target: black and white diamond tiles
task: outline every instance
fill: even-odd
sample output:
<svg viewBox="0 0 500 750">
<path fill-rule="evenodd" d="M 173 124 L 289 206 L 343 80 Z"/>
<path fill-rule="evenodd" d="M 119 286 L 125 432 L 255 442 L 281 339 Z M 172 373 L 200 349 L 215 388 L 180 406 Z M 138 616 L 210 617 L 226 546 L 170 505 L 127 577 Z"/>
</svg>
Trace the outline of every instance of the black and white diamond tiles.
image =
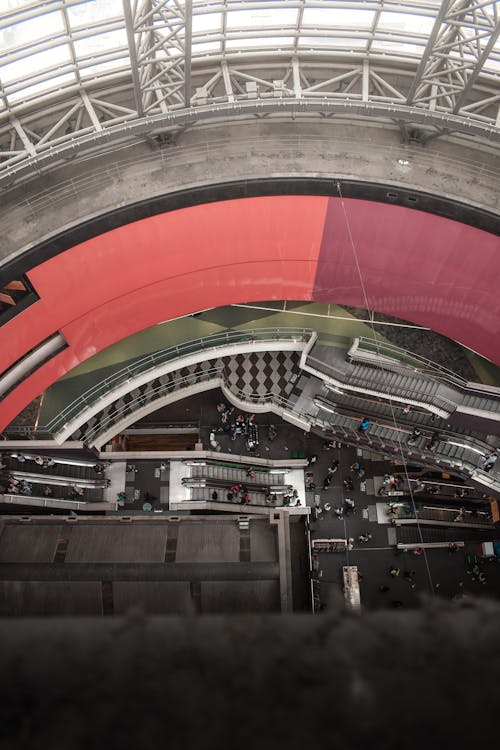
<svg viewBox="0 0 500 750">
<path fill-rule="evenodd" d="M 263 396 L 267 394 L 280 394 L 288 398 L 293 391 L 293 385 L 290 381 L 290 377 L 294 373 L 298 374 L 300 355 L 296 352 L 259 352 L 243 355 L 237 355 L 229 359 L 225 367 L 226 384 L 233 390 L 241 391 L 245 394 Z"/>
<path fill-rule="evenodd" d="M 113 424 L 115 415 L 117 421 L 128 415 L 133 415 L 138 409 L 169 392 L 169 384 L 184 378 L 184 385 L 198 382 L 207 379 L 207 370 L 217 370 L 223 378 L 227 388 L 241 397 L 262 396 L 273 394 L 293 399 L 299 392 L 294 385 L 300 374 L 300 352 L 270 352 L 266 351 L 212 359 L 179 369 L 156 378 L 132 390 L 83 423 L 71 436 L 71 440 L 83 440 L 91 429 L 97 435 L 101 425 L 104 430 Z M 170 391 L 182 390 L 182 383 Z"/>
</svg>

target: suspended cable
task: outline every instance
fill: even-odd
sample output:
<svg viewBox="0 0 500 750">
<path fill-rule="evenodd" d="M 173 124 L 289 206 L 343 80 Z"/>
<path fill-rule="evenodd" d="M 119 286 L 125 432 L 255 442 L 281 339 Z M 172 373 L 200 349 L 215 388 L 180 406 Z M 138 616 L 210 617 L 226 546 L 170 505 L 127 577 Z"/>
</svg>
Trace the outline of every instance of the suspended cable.
<svg viewBox="0 0 500 750">
<path fill-rule="evenodd" d="M 434 596 L 435 588 L 427 554 L 423 539 L 423 535 L 421 525 L 417 513 L 414 496 L 409 477 L 407 464 L 399 431 L 399 426 L 396 419 L 394 405 L 390 396 L 388 400 L 393 424 L 396 431 L 397 441 L 399 451 L 409 492 L 412 510 L 415 517 L 418 534 L 422 548 L 427 574 L 431 591 Z M 369 318 L 367 325 L 371 327 L 376 346 L 380 355 L 379 342 L 377 338 L 373 322 L 373 315 L 370 314 L 370 307 L 367 293 L 357 251 L 342 192 L 340 181 L 337 181 L 337 189 L 348 234 L 354 261 L 359 279 L 365 305 Z M 386 372 L 391 372 L 382 365 L 379 368 Z"/>
</svg>

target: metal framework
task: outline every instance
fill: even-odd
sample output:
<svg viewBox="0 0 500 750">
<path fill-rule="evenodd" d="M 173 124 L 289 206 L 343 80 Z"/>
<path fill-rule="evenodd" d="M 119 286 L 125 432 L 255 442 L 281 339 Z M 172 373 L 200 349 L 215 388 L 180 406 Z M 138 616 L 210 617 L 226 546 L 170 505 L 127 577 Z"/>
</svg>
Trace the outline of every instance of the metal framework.
<svg viewBox="0 0 500 750">
<path fill-rule="evenodd" d="M 10 182 L 103 141 L 151 136 L 161 140 L 166 133 L 214 118 L 278 116 L 357 116 L 388 119 L 418 131 L 423 139 L 446 132 L 462 133 L 492 141 L 500 141 L 500 0 L 350 0 L 273 0 L 43 0 L 4 0 L 0 17 L 0 180 Z"/>
</svg>

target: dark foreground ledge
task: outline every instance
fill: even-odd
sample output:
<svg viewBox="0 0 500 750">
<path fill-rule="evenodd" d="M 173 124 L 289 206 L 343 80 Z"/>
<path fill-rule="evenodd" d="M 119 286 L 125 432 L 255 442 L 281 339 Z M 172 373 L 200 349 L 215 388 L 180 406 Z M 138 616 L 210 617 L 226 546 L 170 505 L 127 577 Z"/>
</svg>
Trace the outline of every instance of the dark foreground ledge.
<svg viewBox="0 0 500 750">
<path fill-rule="evenodd" d="M 330 748 L 461 748 L 493 741 L 500 719 L 500 606 L 495 602 L 467 600 L 459 604 L 426 603 L 421 610 L 409 612 L 398 610 L 355 615 L 342 611 L 338 615 L 306 616 L 150 618 L 134 612 L 125 618 L 0 620 L 1 714 L 0 747 L 62 749 L 119 747 L 150 748 L 154 742 L 170 748 Z"/>
</svg>

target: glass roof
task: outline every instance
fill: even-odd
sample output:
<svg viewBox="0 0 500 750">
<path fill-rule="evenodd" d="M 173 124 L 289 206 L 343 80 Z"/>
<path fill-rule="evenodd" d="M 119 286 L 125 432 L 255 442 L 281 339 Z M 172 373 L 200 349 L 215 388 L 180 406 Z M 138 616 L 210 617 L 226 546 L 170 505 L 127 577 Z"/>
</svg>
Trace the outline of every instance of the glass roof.
<svg viewBox="0 0 500 750">
<path fill-rule="evenodd" d="M 462 128 L 483 135 L 482 126 L 498 131 L 500 119 L 500 0 L 468 0 L 467 4 L 437 0 L 138 0 L 0 0 L 0 171 L 35 156 L 66 140 L 149 116 L 190 109 L 195 120 L 203 105 L 223 106 L 238 101 L 259 100 L 268 104 L 281 97 L 299 98 L 306 102 L 369 102 L 381 107 L 399 105 L 398 117 L 407 117 L 401 108 L 427 110 L 432 117 L 460 115 Z M 453 130 L 448 120 L 443 128 Z"/>
<path fill-rule="evenodd" d="M 193 0 L 192 41 L 193 66 L 198 57 L 231 55 L 264 51 L 268 54 L 270 48 L 294 52 L 316 50 L 326 53 L 355 54 L 363 57 L 381 55 L 385 58 L 417 63 L 423 54 L 440 6 L 439 0 L 416 1 L 412 0 L 355 0 L 347 3 L 336 0 L 260 2 L 256 0 L 228 0 L 224 2 Z M 2 0 L 0 16 L 0 76 L 4 97 L 0 107 L 13 106 L 53 92 L 59 96 L 64 89 L 81 85 L 83 81 L 109 79 L 131 68 L 123 1 L 119 0 L 46 0 L 42 3 L 28 0 Z M 165 23 L 162 28 L 161 13 L 154 19 L 154 32 L 168 40 L 173 14 L 182 15 L 184 4 L 180 2 L 159 2 L 154 0 L 153 5 L 163 6 Z M 498 71 L 500 64 L 500 44 L 497 40 L 484 66 L 484 71 Z M 134 18 L 149 5 L 141 0 L 127 0 Z M 177 39 L 172 38 L 172 48 L 176 48 L 185 31 L 181 28 Z M 465 29 L 464 36 L 471 35 L 471 29 Z"/>
</svg>

